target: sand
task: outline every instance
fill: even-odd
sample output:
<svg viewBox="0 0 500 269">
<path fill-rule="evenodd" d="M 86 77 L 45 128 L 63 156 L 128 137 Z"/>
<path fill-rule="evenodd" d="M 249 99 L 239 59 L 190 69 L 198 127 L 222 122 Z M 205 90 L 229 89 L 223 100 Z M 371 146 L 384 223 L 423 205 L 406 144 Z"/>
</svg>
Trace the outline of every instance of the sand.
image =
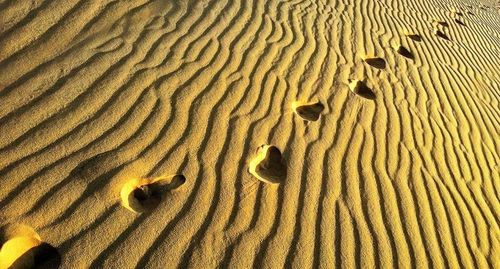
<svg viewBox="0 0 500 269">
<path fill-rule="evenodd" d="M 500 4 L 496 1 L 456 0 L 358 0 L 286 0 L 193 0 L 103 0 L 0 0 L 0 239 L 2 268 L 16 263 L 67 268 L 336 268 L 500 268 Z"/>
</svg>

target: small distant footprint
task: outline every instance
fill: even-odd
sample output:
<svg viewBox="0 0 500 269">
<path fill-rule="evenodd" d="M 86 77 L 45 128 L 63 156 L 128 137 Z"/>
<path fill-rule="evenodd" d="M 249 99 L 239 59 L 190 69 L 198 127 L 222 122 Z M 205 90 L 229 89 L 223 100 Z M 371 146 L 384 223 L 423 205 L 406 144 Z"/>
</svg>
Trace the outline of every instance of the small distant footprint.
<svg viewBox="0 0 500 269">
<path fill-rule="evenodd" d="M 408 49 L 407 50 L 404 46 L 400 45 L 397 50 L 397 52 L 401 55 L 405 57 L 413 60 L 414 58 L 413 52 L 412 54 Z"/>
<path fill-rule="evenodd" d="M 56 269 L 60 267 L 61 263 L 61 257 L 57 249 L 47 243 L 42 241 L 39 235 L 31 228 L 27 226 L 19 224 L 8 224 L 0 227 L 0 268 L 52 268 Z"/>
<path fill-rule="evenodd" d="M 434 32 L 435 35 L 442 38 L 446 40 L 450 40 L 448 36 L 445 33 L 438 29 L 435 29 Z"/>
<path fill-rule="evenodd" d="M 186 178 L 182 175 L 176 175 L 172 177 L 144 178 L 136 178 L 132 179 L 123 186 L 120 193 L 123 206 L 132 211 L 138 213 L 149 212 L 155 209 L 160 203 L 164 192 L 178 188 L 186 182 Z"/>
<path fill-rule="evenodd" d="M 295 113 L 303 119 L 307 121 L 317 121 L 325 107 L 322 103 L 318 102 L 316 103 L 302 104 L 298 103 L 294 104 L 293 108 Z"/>
<path fill-rule="evenodd" d="M 274 184 L 278 184 L 282 183 L 285 179 L 287 175 L 287 167 L 285 162 L 280 151 L 277 147 L 270 145 L 264 145 L 258 148 L 258 155 L 250 162 L 249 167 L 249 172 L 258 179 L 266 183 Z"/>
<path fill-rule="evenodd" d="M 436 20 L 435 22 L 440 25 L 444 27 L 449 27 L 449 23 L 444 21 L 440 21 Z"/>
<path fill-rule="evenodd" d="M 415 41 L 420 42 L 422 41 L 422 39 L 420 35 L 416 34 L 406 34 L 407 37 Z"/>
<path fill-rule="evenodd" d="M 376 98 L 375 94 L 366 84 L 366 83 L 360 80 L 351 80 L 349 84 L 349 87 L 352 92 L 360 96 L 368 99 L 373 100 Z"/>
<path fill-rule="evenodd" d="M 458 25 L 459 24 L 463 26 L 466 26 L 466 24 L 460 20 L 459 19 L 455 19 L 455 21 Z"/>
<path fill-rule="evenodd" d="M 382 58 L 378 57 L 374 57 L 372 58 L 365 58 L 364 61 L 371 66 L 376 68 L 379 69 L 385 69 L 386 67 L 386 61 Z"/>
</svg>

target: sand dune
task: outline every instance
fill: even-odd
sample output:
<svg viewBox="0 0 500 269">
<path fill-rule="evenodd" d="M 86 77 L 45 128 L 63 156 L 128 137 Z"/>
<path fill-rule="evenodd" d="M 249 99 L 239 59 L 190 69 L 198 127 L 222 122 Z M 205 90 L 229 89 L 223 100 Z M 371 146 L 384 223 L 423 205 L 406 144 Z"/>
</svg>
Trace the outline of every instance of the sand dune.
<svg viewBox="0 0 500 269">
<path fill-rule="evenodd" d="M 80 0 L 28 1 L 0 0 L 0 247 L 0 266 L 46 264 L 63 268 L 361 268 L 500 268 L 500 105 L 500 8 L 497 1 L 453 0 L 437 1 L 250 0 L 155 0 Z"/>
</svg>

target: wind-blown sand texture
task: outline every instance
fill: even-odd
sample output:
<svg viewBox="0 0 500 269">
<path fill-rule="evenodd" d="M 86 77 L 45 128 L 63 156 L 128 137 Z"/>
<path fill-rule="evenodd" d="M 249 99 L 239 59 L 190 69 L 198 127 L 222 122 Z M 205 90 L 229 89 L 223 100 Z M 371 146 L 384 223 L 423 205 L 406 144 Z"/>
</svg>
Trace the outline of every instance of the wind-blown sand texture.
<svg viewBox="0 0 500 269">
<path fill-rule="evenodd" d="M 0 226 L 25 225 L 59 253 L 61 268 L 312 268 L 429 268 L 500 268 L 500 139 L 500 13 L 496 1 L 440 0 L 356 0 L 248 0 L 132 0 L 0 0 Z M 272 145 L 281 152 L 287 177 L 271 185 L 249 174 L 249 166 L 261 145 Z M 301 116 L 293 111 L 296 104 L 322 104 Z M 145 187 L 155 178 L 163 178 L 163 188 Z M 14 246 L 15 242 L 3 235 L 1 245 Z M 39 241 L 27 236 L 26 243 L 37 245 Z"/>
</svg>

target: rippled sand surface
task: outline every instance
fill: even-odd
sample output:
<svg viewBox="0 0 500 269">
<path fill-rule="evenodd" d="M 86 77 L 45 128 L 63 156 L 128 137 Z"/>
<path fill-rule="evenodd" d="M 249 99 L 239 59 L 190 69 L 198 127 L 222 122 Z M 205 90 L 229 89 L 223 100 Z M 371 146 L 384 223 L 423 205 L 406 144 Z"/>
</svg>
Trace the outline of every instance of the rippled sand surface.
<svg viewBox="0 0 500 269">
<path fill-rule="evenodd" d="M 49 265 L 64 268 L 403 268 L 500 268 L 500 5 L 495 1 L 449 0 L 296 0 L 292 1 L 266 0 L 52 0 L 0 0 L 0 247 L 0 269 L 15 265 Z"/>
</svg>

